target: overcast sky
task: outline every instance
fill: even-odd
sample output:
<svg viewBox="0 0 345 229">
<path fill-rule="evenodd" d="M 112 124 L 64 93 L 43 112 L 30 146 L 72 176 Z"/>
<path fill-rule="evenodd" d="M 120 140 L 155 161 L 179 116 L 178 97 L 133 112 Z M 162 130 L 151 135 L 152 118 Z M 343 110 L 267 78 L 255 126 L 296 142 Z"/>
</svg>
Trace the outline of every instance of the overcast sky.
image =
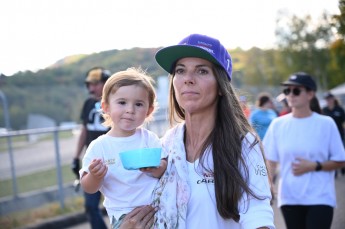
<svg viewBox="0 0 345 229">
<path fill-rule="evenodd" d="M 192 33 L 200 33 L 218 38 L 229 49 L 239 47 L 246 49 L 256 46 L 262 48 L 269 48 L 274 47 L 275 42 L 274 31 L 278 10 L 287 10 L 292 14 L 300 16 L 310 14 L 317 18 L 325 10 L 330 13 L 339 13 L 338 0 L 240 0 L 236 1 L 230 0 L 1 0 L 0 5 L 0 72 L 9 75 L 22 70 L 35 70 L 46 67 L 69 55 L 80 54 L 87 54 L 114 49 L 128 49 L 134 47 L 158 47 L 176 44 L 183 38 Z"/>
</svg>

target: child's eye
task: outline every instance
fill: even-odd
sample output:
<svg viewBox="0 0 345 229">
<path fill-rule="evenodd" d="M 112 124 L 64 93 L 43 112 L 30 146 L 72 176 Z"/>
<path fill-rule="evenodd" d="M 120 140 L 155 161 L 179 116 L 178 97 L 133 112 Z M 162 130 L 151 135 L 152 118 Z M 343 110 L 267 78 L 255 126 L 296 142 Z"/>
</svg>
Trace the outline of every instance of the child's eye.
<svg viewBox="0 0 345 229">
<path fill-rule="evenodd" d="M 119 101 L 118 104 L 123 105 L 127 104 L 126 103 L 125 101 Z"/>
<path fill-rule="evenodd" d="M 142 104 L 144 103 L 136 103 L 136 106 L 140 106 L 139 107 L 144 105 Z"/>
</svg>

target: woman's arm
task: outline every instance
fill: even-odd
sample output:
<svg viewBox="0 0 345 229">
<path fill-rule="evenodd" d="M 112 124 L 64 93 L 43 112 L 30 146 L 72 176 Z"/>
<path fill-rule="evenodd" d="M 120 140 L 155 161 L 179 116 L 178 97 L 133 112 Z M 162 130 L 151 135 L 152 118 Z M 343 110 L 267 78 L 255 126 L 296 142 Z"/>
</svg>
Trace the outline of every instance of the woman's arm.
<svg viewBox="0 0 345 229">
<path fill-rule="evenodd" d="M 292 170 L 294 175 L 296 176 L 303 175 L 303 174 L 308 172 L 312 172 L 316 171 L 317 163 L 316 161 L 311 161 L 300 158 L 296 158 L 296 163 L 295 161 L 292 165 Z M 319 162 L 321 166 L 321 169 L 318 171 L 331 171 L 336 169 L 341 168 L 345 166 L 345 162 L 327 161 L 323 162 Z"/>
<path fill-rule="evenodd" d="M 266 160 L 268 172 L 269 178 L 272 184 L 276 183 L 275 182 L 276 176 L 278 174 L 276 174 L 278 163 L 270 160 Z"/>
</svg>

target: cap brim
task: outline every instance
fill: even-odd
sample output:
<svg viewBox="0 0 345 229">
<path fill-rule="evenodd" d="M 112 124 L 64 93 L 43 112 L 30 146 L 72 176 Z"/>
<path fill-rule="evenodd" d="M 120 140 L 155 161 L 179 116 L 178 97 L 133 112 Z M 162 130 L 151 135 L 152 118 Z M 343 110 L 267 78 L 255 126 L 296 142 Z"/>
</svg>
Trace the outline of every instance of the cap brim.
<svg viewBox="0 0 345 229">
<path fill-rule="evenodd" d="M 164 48 L 161 49 L 156 53 L 155 58 L 158 64 L 166 71 L 171 74 L 173 73 L 173 66 L 177 60 L 187 57 L 195 57 L 205 59 L 215 64 L 220 65 L 216 59 L 208 52 L 199 47 L 194 46 L 182 45 L 174 45 L 176 46 L 171 46 Z"/>
</svg>

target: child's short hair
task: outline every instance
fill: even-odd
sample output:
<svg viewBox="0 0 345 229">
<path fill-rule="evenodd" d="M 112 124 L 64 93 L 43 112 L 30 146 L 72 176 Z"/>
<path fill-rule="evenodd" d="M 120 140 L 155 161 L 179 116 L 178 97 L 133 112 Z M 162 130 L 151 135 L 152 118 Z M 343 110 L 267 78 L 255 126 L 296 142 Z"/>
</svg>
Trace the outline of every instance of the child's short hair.
<svg viewBox="0 0 345 229">
<path fill-rule="evenodd" d="M 143 88 L 148 92 L 149 100 L 149 107 L 153 107 L 155 112 L 157 106 L 156 95 L 154 85 L 153 87 L 154 82 L 153 78 L 146 73 L 145 71 L 140 68 L 136 68 L 132 67 L 124 71 L 120 71 L 112 75 L 106 82 L 103 88 L 102 96 L 102 100 L 101 102 L 105 104 L 109 104 L 109 98 L 110 94 L 114 94 L 121 87 L 126 86 L 135 85 L 139 86 Z M 102 113 L 104 120 L 103 125 L 105 126 L 112 126 L 112 121 L 109 115 Z M 146 121 L 151 121 L 154 111 L 146 119 Z"/>
</svg>

